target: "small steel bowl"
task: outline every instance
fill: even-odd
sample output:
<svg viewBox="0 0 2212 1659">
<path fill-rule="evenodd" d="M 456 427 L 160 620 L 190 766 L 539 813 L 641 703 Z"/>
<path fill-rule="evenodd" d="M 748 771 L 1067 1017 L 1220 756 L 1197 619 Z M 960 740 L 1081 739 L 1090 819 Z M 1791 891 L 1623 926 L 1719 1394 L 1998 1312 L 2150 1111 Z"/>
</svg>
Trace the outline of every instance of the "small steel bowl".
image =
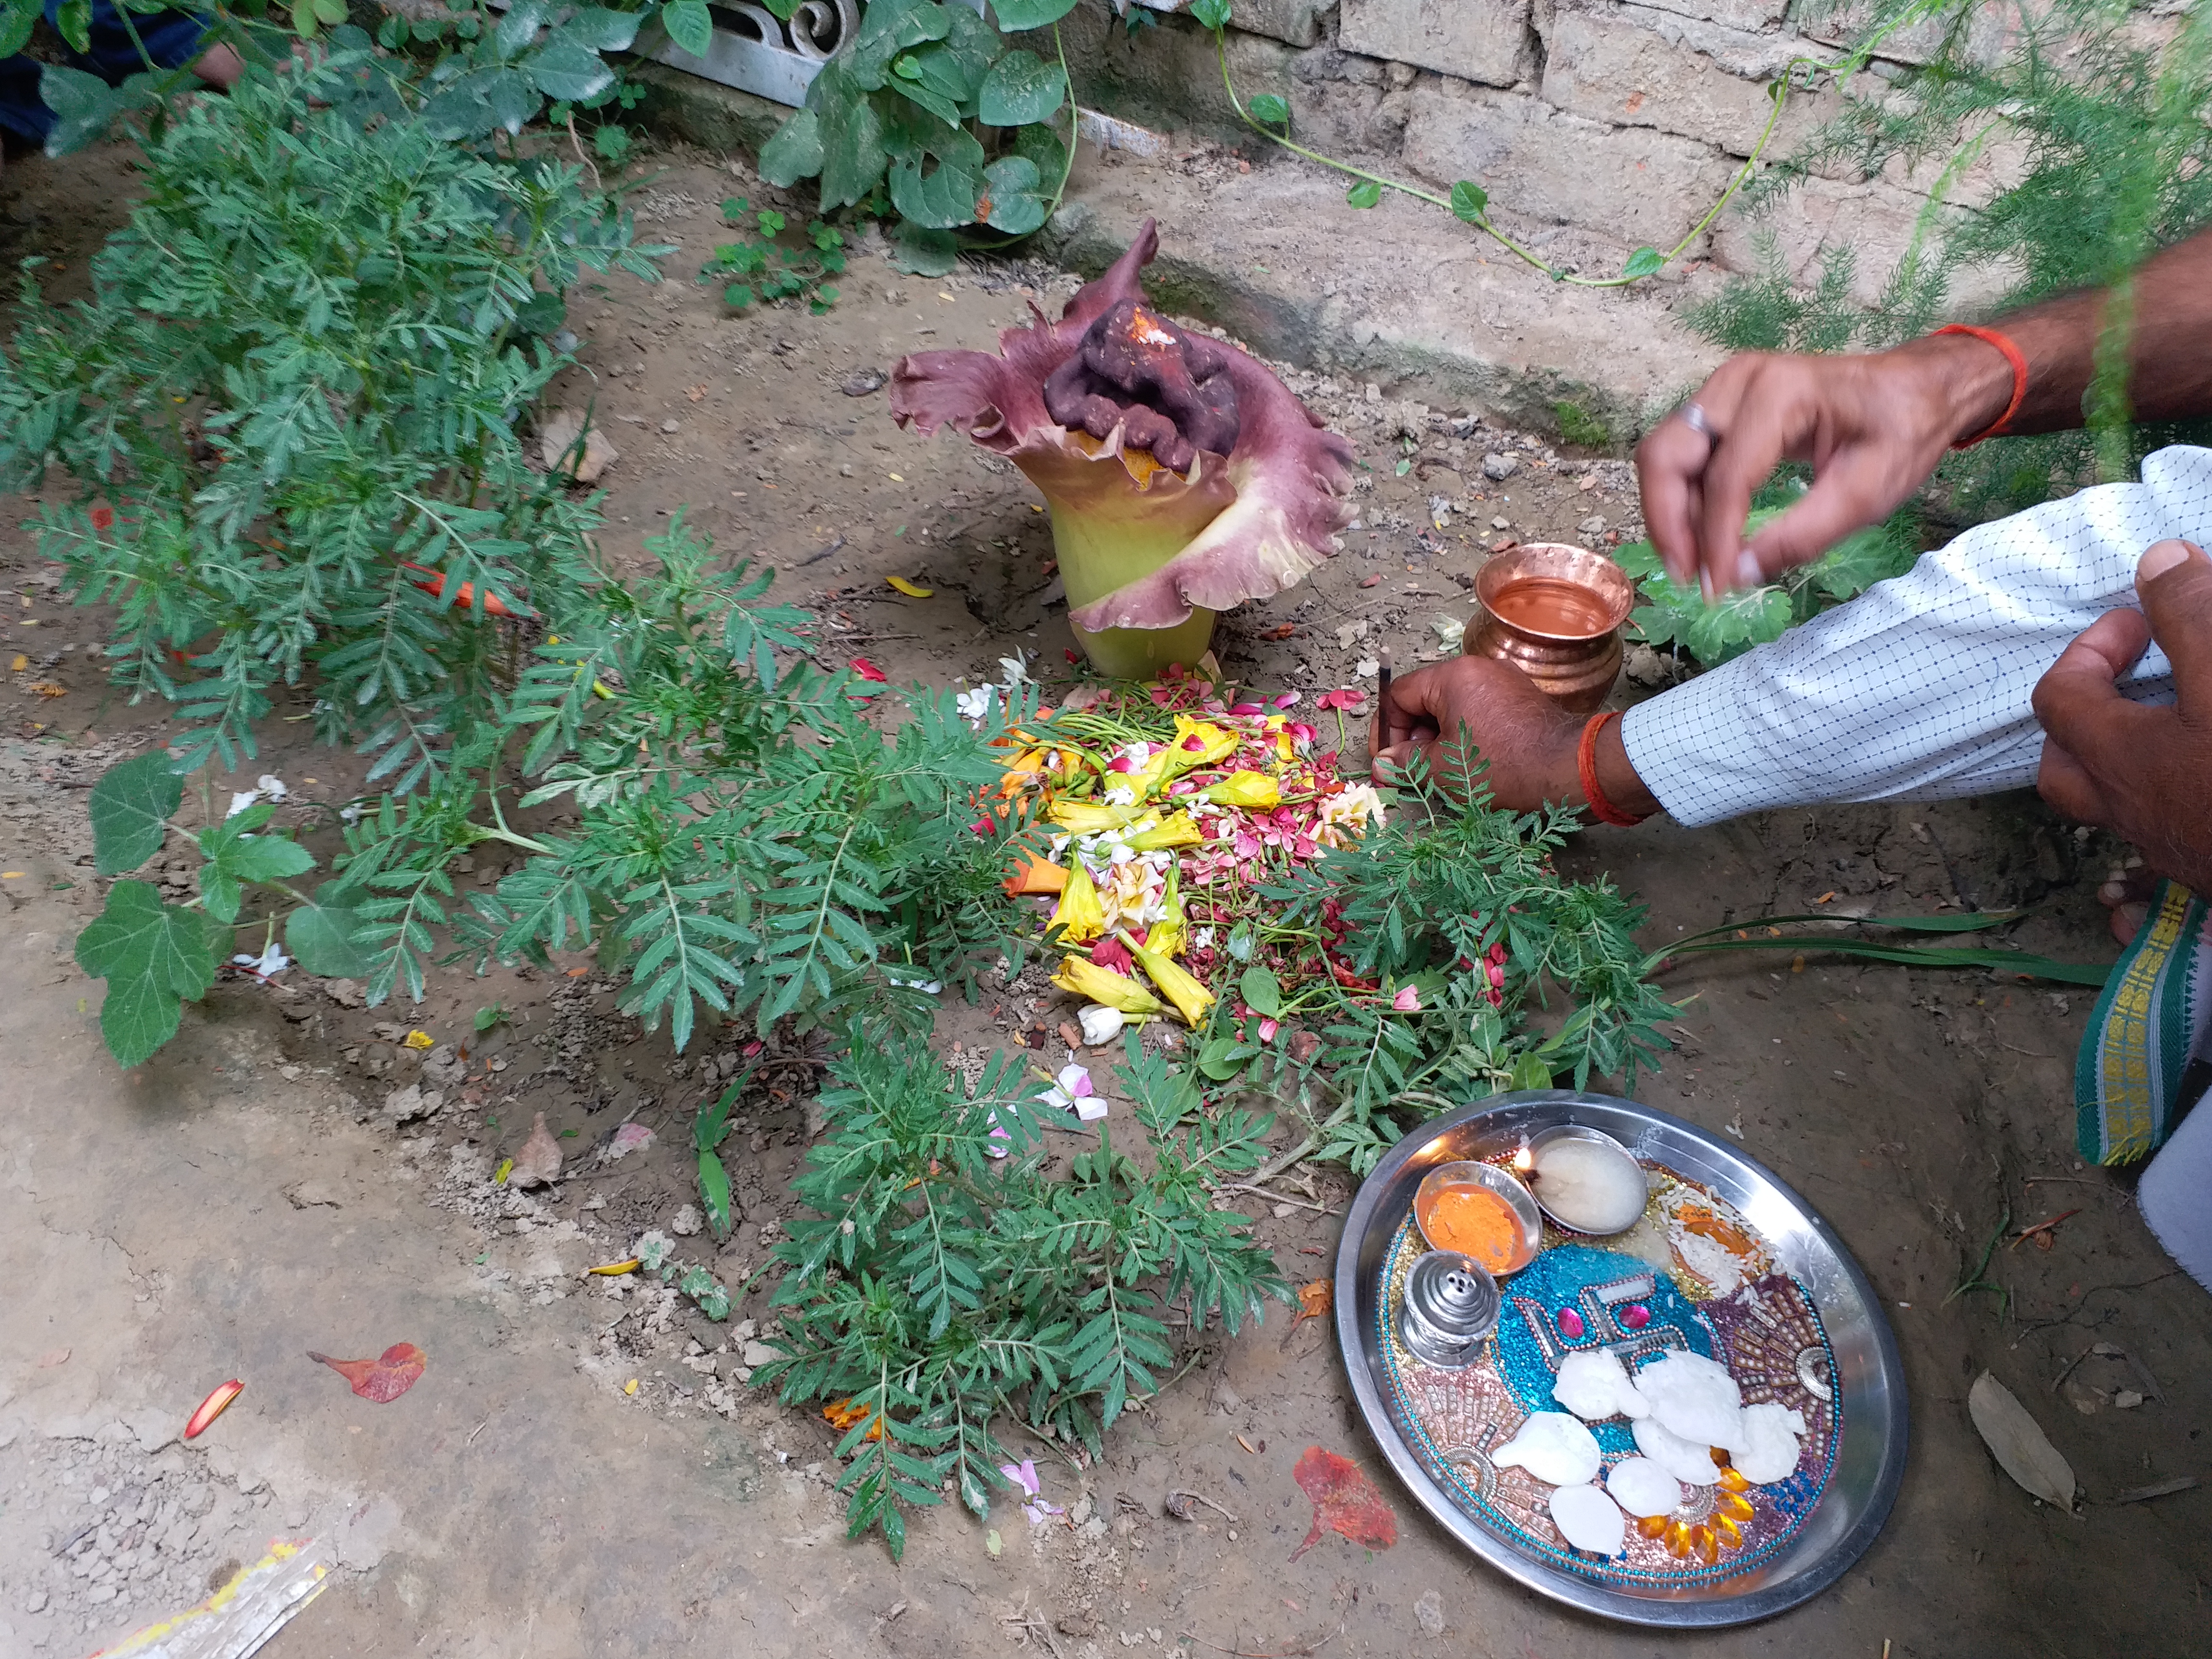
<svg viewBox="0 0 2212 1659">
<path fill-rule="evenodd" d="M 1540 1249 L 1542 1221 L 1536 1201 L 1527 1188 L 1509 1172 L 1490 1164 L 1469 1161 L 1454 1161 L 1437 1165 L 1423 1177 L 1414 1195 L 1413 1212 L 1416 1225 L 1431 1249 L 1449 1250 L 1455 1247 L 1428 1234 L 1422 1220 L 1429 1199 L 1439 1188 L 1463 1183 L 1481 1185 L 1504 1200 L 1522 1224 L 1522 1246 L 1509 1265 L 1491 1270 L 1492 1277 L 1503 1277 L 1527 1267 Z"/>
<path fill-rule="evenodd" d="M 1546 1202 L 1534 1165 L 1544 1147 L 1565 1140 L 1577 1140 L 1602 1146 L 1617 1154 L 1628 1168 L 1634 1171 L 1639 1182 L 1646 1182 L 1643 1169 L 1629 1149 L 1614 1138 L 1598 1130 L 1568 1122 L 1548 1127 L 1531 1136 L 1527 1145 L 1532 1163 L 1527 1176 L 1534 1203 L 1561 1230 L 1582 1237 L 1611 1237 L 1632 1228 L 1644 1214 L 1643 1204 L 1623 1226 L 1599 1232 L 1568 1223 Z"/>
</svg>

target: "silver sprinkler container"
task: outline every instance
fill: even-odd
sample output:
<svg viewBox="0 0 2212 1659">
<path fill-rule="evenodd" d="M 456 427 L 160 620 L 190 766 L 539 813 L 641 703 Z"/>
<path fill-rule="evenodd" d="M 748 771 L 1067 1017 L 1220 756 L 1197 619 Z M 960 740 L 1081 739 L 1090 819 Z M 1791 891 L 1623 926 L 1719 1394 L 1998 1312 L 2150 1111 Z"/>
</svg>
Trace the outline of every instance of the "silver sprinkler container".
<svg viewBox="0 0 2212 1659">
<path fill-rule="evenodd" d="M 1407 1348 L 1425 1363 L 1441 1368 L 1460 1368 L 1471 1363 L 1498 1322 L 1500 1300 L 1495 1280 L 1487 1270 L 1466 1254 L 1433 1249 L 1419 1257 L 1407 1273 L 1399 1320 L 1399 1334 Z"/>
</svg>

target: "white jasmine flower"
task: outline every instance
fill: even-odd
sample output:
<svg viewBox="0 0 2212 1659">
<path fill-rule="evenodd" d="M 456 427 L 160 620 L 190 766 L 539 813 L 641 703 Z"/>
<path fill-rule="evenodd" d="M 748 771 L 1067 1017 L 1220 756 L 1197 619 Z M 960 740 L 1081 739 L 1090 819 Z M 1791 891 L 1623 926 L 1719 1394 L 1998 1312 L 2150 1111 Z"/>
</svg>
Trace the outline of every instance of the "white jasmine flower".
<svg viewBox="0 0 2212 1659">
<path fill-rule="evenodd" d="M 240 954 L 233 957 L 233 963 L 248 969 L 265 981 L 294 965 L 279 944 L 272 939 L 260 956 Z"/>
</svg>

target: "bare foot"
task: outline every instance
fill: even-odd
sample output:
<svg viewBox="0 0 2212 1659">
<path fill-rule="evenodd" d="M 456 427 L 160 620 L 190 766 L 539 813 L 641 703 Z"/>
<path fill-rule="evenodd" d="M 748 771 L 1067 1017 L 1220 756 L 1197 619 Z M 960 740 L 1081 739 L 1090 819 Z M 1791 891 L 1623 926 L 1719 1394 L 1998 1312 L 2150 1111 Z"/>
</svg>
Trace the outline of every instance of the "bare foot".
<svg viewBox="0 0 2212 1659">
<path fill-rule="evenodd" d="M 2149 913 L 2149 901 L 2160 878 L 2146 868 L 2139 866 L 2129 870 L 2115 870 L 2099 890 L 2098 897 L 2109 908 L 2111 929 L 2116 940 L 2124 946 L 2131 944 L 2141 931 Z"/>
</svg>

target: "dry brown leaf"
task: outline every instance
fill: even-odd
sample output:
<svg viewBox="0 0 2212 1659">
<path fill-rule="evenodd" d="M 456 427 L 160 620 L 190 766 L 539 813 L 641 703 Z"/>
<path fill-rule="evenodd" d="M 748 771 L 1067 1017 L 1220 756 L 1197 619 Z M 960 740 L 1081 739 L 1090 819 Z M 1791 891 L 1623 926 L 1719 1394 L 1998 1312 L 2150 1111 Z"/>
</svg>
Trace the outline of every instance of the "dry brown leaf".
<svg viewBox="0 0 2212 1659">
<path fill-rule="evenodd" d="M 44 680 L 37 680 L 30 683 L 27 689 L 43 698 L 58 698 L 67 695 L 67 688 L 56 683 Z"/>
<path fill-rule="evenodd" d="M 543 1111 L 535 1115 L 532 1133 L 514 1156 L 507 1182 L 514 1188 L 523 1188 L 547 1185 L 559 1177 L 563 1162 L 559 1140 L 549 1131 Z"/>
<path fill-rule="evenodd" d="M 2071 1467 L 2010 1390 L 1985 1370 L 1972 1385 L 1968 1401 L 1971 1419 L 2002 1468 L 2024 1490 L 2061 1508 L 2071 1510 L 2077 1485 Z"/>
</svg>

